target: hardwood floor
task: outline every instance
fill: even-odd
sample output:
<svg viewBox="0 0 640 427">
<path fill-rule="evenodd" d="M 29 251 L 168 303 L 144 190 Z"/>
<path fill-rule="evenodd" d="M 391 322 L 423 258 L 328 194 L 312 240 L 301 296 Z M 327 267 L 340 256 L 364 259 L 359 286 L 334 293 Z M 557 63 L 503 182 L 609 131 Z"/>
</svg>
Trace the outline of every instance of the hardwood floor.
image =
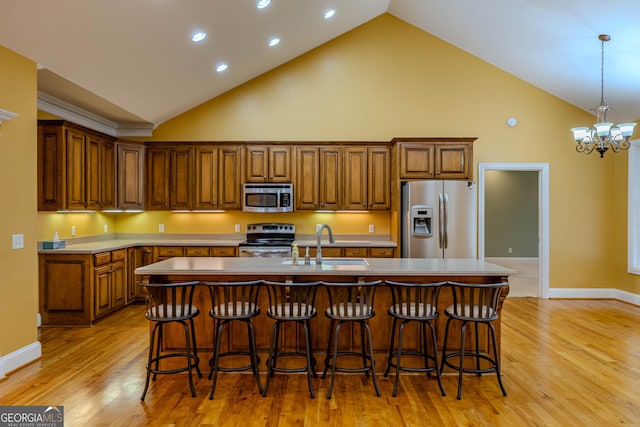
<svg viewBox="0 0 640 427">
<path fill-rule="evenodd" d="M 403 375 L 397 398 L 391 397 L 393 377 L 383 378 L 383 358 L 377 368 L 382 397 L 377 398 L 370 380 L 361 375 L 341 375 L 337 378 L 332 400 L 325 399 L 329 380 L 315 379 L 316 399 L 309 399 L 305 375 L 275 375 L 266 399 L 260 396 L 251 374 L 220 374 L 215 400 L 208 400 L 209 379 L 196 379 L 197 398 L 191 398 L 185 374 L 163 376 L 151 385 L 145 402 L 139 401 L 145 378 L 145 361 L 148 344 L 148 325 L 143 316 L 143 306 L 130 306 L 90 328 L 47 328 L 42 330 L 43 359 L 13 373 L 0 384 L 0 405 L 64 405 L 66 426 L 246 426 L 253 425 L 276 426 L 312 425 L 367 426 L 471 425 L 476 426 L 600 426 L 640 424 L 640 307 L 610 300 L 543 300 L 532 298 L 508 298 L 503 308 L 503 380 L 509 396 L 502 397 L 495 376 L 464 377 L 462 401 L 455 400 L 457 376 L 445 375 L 443 382 L 448 396 L 441 396 L 435 379 L 419 375 Z M 211 353 L 202 353 L 203 359 L 207 360 Z"/>
</svg>

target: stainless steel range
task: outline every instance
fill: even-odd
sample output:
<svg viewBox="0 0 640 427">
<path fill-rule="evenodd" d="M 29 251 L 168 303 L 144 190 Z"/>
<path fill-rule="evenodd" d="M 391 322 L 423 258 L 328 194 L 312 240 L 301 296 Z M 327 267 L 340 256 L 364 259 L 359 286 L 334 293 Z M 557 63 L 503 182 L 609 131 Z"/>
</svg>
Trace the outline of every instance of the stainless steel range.
<svg viewBox="0 0 640 427">
<path fill-rule="evenodd" d="M 273 223 L 261 223 L 257 224 L 247 224 L 247 240 L 239 244 L 239 257 L 266 257 L 283 258 L 291 256 L 291 246 L 295 238 L 295 224 Z"/>
</svg>

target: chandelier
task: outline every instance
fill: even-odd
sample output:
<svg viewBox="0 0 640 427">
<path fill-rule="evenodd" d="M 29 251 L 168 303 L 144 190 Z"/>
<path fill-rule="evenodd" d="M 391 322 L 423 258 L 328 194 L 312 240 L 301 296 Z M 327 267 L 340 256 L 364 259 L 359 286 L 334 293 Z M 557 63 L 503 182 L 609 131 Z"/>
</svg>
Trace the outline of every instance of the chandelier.
<svg viewBox="0 0 640 427">
<path fill-rule="evenodd" d="M 605 152 L 610 148 L 615 152 L 622 150 L 628 149 L 630 145 L 629 140 L 633 133 L 636 123 L 623 123 L 615 125 L 606 121 L 606 113 L 612 109 L 604 101 L 604 43 L 610 40 L 610 35 L 602 34 L 598 36 L 601 43 L 601 102 L 597 107 L 589 110 L 596 114 L 596 122 L 591 128 L 587 127 L 580 127 L 572 128 L 573 136 L 577 143 L 576 150 L 582 153 L 589 154 L 595 149 L 603 157 Z"/>
</svg>

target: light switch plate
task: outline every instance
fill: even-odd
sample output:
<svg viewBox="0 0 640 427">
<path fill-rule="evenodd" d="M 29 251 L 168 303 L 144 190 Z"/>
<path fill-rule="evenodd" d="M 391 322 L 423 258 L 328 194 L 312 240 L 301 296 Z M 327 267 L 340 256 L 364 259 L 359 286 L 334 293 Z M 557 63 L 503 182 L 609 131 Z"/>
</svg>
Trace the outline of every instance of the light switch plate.
<svg viewBox="0 0 640 427">
<path fill-rule="evenodd" d="M 165 225 L 163 224 L 159 224 L 158 229 L 159 232 L 162 233 L 165 231 Z"/>
<path fill-rule="evenodd" d="M 20 249 L 24 248 L 24 234 L 13 234 L 12 237 L 12 249 Z"/>
<path fill-rule="evenodd" d="M 375 228 L 374 224 L 370 224 L 369 227 L 369 233 L 373 233 L 375 232 Z"/>
</svg>

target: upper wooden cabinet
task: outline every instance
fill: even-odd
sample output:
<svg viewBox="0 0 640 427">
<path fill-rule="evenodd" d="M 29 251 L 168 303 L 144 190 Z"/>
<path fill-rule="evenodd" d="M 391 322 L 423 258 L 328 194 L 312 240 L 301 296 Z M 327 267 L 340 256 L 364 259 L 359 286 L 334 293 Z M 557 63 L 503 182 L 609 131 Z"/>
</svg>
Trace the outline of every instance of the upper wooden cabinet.
<svg viewBox="0 0 640 427">
<path fill-rule="evenodd" d="M 116 203 L 118 209 L 133 210 L 140 210 L 144 208 L 144 145 L 140 143 L 118 140 L 116 144 L 117 162 L 117 194 Z"/>
<path fill-rule="evenodd" d="M 296 209 L 349 210 L 373 210 L 390 208 L 390 150 L 388 146 L 337 146 L 296 146 L 296 178 L 295 182 L 296 200 Z"/>
<path fill-rule="evenodd" d="M 147 210 L 192 210 L 193 200 L 192 186 L 193 180 L 193 147 L 148 147 L 146 154 L 147 163 L 146 174 L 147 189 L 145 205 Z"/>
<path fill-rule="evenodd" d="M 292 177 L 291 172 L 291 155 L 292 147 L 283 145 L 272 145 L 268 146 L 246 146 L 246 182 L 279 182 L 286 183 L 291 182 Z"/>
<path fill-rule="evenodd" d="M 400 179 L 450 179 L 473 180 L 473 173 L 472 144 L 476 138 L 396 138 L 392 141 L 397 143 L 399 158 L 399 171 Z"/>
<path fill-rule="evenodd" d="M 242 187 L 241 172 L 241 149 L 237 146 L 200 146 L 195 148 L 195 164 L 194 185 L 195 189 L 193 206 L 193 210 L 228 209 L 241 209 L 241 191 Z"/>
<path fill-rule="evenodd" d="M 38 168 L 38 210 L 45 211 L 58 210 L 115 209 L 116 193 L 116 160 L 114 138 L 94 132 L 61 120 L 46 120 L 38 122 Z"/>
</svg>

